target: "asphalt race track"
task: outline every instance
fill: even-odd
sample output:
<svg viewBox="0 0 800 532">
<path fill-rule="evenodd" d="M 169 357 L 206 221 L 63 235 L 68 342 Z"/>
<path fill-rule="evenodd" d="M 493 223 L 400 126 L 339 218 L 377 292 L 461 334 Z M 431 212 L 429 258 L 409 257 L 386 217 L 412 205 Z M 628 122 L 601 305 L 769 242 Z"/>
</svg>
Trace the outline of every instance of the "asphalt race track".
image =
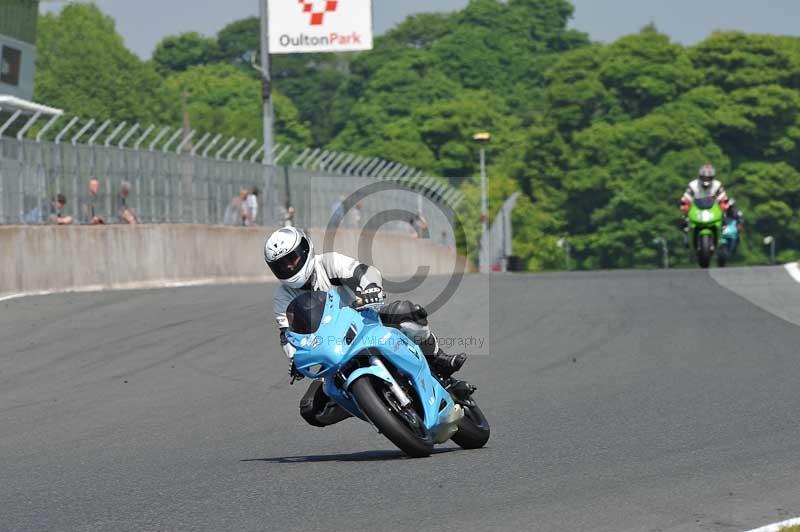
<svg viewBox="0 0 800 532">
<path fill-rule="evenodd" d="M 306 425 L 298 416 L 297 403 L 308 382 L 291 387 L 268 309 L 271 286 L 213 287 L 39 297 L 0 302 L 0 531 L 376 531 L 739 531 L 800 515 L 800 327 L 773 314 L 699 270 L 492 276 L 490 311 L 485 300 L 468 300 L 478 276 L 466 277 L 454 301 L 433 320 L 440 333 L 456 335 L 482 329 L 488 313 L 492 332 L 490 355 L 472 357 L 462 374 L 480 387 L 477 397 L 493 427 L 488 448 L 467 452 L 448 444 L 429 459 L 406 460 L 366 424 L 352 420 L 321 430 Z M 738 270 L 753 294 L 781 278 L 775 269 Z M 800 302 L 800 284 L 786 283 L 780 294 L 788 301 Z"/>
</svg>

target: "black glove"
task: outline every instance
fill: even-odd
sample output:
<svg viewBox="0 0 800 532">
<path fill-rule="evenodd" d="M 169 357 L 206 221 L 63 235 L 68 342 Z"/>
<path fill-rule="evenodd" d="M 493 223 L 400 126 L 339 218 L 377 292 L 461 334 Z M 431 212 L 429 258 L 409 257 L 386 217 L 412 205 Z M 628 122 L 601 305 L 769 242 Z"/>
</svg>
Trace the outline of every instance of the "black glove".
<svg viewBox="0 0 800 532">
<path fill-rule="evenodd" d="M 357 287 L 355 291 L 357 297 L 357 301 L 355 307 L 357 309 L 382 305 L 386 298 L 386 294 L 383 288 L 374 283 L 371 283 L 363 288 Z"/>
<path fill-rule="evenodd" d="M 290 379 L 290 385 L 293 385 L 295 381 L 303 380 L 304 375 L 299 372 L 296 367 L 293 359 L 290 360 L 290 364 L 288 372 Z"/>
</svg>

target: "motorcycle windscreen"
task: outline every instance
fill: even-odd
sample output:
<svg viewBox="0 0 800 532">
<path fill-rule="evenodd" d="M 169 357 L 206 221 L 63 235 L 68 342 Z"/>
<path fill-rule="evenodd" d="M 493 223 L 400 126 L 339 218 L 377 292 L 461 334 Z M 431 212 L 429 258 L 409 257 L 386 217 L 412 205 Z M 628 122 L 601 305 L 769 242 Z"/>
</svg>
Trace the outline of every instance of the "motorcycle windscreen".
<svg viewBox="0 0 800 532">
<path fill-rule="evenodd" d="M 708 197 L 696 198 L 694 199 L 694 203 L 697 208 L 705 210 L 711 209 L 716 202 L 716 198 L 713 196 L 706 196 Z"/>
<path fill-rule="evenodd" d="M 298 295 L 289 305 L 286 311 L 286 316 L 289 323 L 289 329 L 298 334 L 310 334 L 316 332 L 320 325 L 325 309 L 327 296 L 327 292 L 317 291 L 311 291 Z"/>
</svg>

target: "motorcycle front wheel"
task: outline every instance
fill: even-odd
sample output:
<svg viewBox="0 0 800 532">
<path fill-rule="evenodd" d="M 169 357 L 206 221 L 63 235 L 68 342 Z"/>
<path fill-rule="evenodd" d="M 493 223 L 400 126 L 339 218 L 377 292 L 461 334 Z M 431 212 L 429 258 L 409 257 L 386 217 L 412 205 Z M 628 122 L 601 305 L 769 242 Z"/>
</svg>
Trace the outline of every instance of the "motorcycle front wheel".
<svg viewBox="0 0 800 532">
<path fill-rule="evenodd" d="M 410 457 L 415 458 L 427 457 L 433 452 L 433 439 L 424 426 L 423 421 L 414 409 L 409 406 L 402 408 L 392 399 L 391 390 L 384 381 L 370 376 L 364 376 L 355 380 L 350 387 L 351 393 L 362 412 L 381 433 L 402 451 Z"/>
<path fill-rule="evenodd" d="M 723 243 L 719 248 L 717 252 L 717 263 L 718 267 L 722 268 L 726 267 L 727 263 L 728 255 L 728 243 Z"/>
<path fill-rule="evenodd" d="M 697 255 L 698 259 L 698 263 L 701 268 L 709 268 L 713 252 L 713 244 L 712 235 L 704 234 L 699 236 Z"/>
</svg>

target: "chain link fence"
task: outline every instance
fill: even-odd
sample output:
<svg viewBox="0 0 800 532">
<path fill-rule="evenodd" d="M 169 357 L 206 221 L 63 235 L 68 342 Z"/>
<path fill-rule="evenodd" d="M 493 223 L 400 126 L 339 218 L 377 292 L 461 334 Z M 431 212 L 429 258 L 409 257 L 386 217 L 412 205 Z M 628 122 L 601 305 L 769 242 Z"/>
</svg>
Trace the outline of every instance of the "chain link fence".
<svg viewBox="0 0 800 532">
<path fill-rule="evenodd" d="M 343 199 L 351 196 L 360 188 L 379 181 L 390 181 L 398 193 L 385 193 L 357 207 L 360 216 L 351 217 L 350 224 L 369 219 L 384 211 L 399 209 L 415 213 L 429 228 L 427 235 L 445 245 L 453 245 L 452 212 L 461 200 L 461 194 L 442 179 L 429 177 L 413 168 L 375 158 L 318 149 L 295 150 L 290 146 L 277 146 L 273 152 L 276 167 L 262 165 L 264 147 L 249 139 L 226 138 L 208 133 L 201 136 L 190 130 L 149 127 L 140 132 L 139 126 L 54 117 L 34 133 L 38 114 L 27 118 L 15 113 L 0 126 L 0 224 L 52 224 L 57 216 L 72 216 L 72 223 L 91 223 L 96 216 L 106 223 L 129 223 L 132 214 L 138 223 L 261 224 L 270 226 L 288 223 L 303 227 L 326 227 Z M 257 210 L 247 209 L 249 195 L 256 193 Z M 60 194 L 67 204 L 58 204 Z M 14 132 L 13 136 L 1 136 L 8 131 Z"/>
</svg>

